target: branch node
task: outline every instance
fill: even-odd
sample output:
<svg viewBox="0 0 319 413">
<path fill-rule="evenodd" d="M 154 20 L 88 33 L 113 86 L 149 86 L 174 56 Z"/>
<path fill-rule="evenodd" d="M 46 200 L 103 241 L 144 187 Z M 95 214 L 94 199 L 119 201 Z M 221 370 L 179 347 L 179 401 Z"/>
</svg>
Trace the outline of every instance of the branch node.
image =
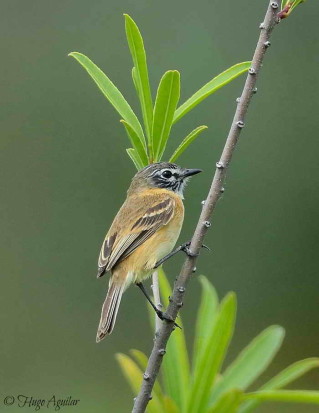
<svg viewBox="0 0 319 413">
<path fill-rule="evenodd" d="M 220 192 L 220 193 L 224 193 L 225 192 L 225 188 L 223 187 L 221 187 Z"/>
<path fill-rule="evenodd" d="M 252 93 L 255 94 L 256 94 L 258 90 L 257 87 L 256 87 L 252 89 Z"/>
<path fill-rule="evenodd" d="M 277 9 L 279 7 L 277 2 L 273 2 L 272 1 L 271 6 L 273 9 Z"/>
<path fill-rule="evenodd" d="M 236 100 L 237 103 L 239 103 L 241 99 L 240 97 L 237 97 Z"/>
<path fill-rule="evenodd" d="M 144 373 L 143 376 L 144 380 L 146 380 L 146 381 L 150 379 L 150 375 L 148 373 Z"/>
<path fill-rule="evenodd" d="M 166 354 L 166 350 L 164 349 L 159 349 L 158 351 L 159 355 L 164 356 Z"/>
<path fill-rule="evenodd" d="M 211 227 L 211 222 L 209 221 L 205 221 L 204 220 L 203 225 L 207 228 Z"/>
<path fill-rule="evenodd" d="M 245 125 L 243 121 L 237 121 L 236 124 L 239 128 L 243 128 Z"/>
<path fill-rule="evenodd" d="M 201 202 L 201 206 L 202 204 L 204 207 L 206 200 L 202 200 Z"/>
<path fill-rule="evenodd" d="M 186 289 L 184 288 L 186 287 L 181 286 L 177 288 L 179 289 L 177 290 L 181 293 L 184 293 Z"/>
<path fill-rule="evenodd" d="M 216 168 L 220 169 L 224 169 L 225 167 L 224 163 L 222 161 L 218 161 L 216 164 Z"/>
<path fill-rule="evenodd" d="M 263 21 L 261 24 L 260 22 L 259 28 L 261 29 L 265 29 L 265 25 Z"/>
<path fill-rule="evenodd" d="M 180 309 L 183 305 L 183 302 L 179 302 L 178 304 L 177 302 L 177 305 Z"/>
<path fill-rule="evenodd" d="M 256 70 L 252 67 L 250 68 L 249 68 L 248 72 L 250 73 L 248 74 L 255 75 L 256 74 Z"/>
<path fill-rule="evenodd" d="M 196 267 L 197 266 L 193 267 L 192 272 L 193 273 L 195 273 L 197 269 Z"/>
<path fill-rule="evenodd" d="M 271 44 L 271 42 L 270 41 L 266 41 L 264 44 L 264 45 L 267 49 Z"/>
</svg>

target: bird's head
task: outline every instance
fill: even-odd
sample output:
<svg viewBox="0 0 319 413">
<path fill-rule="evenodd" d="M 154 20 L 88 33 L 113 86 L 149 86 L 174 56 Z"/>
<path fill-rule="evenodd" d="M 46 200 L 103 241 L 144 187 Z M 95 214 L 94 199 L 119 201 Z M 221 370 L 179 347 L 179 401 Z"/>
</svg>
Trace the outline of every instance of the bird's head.
<svg viewBox="0 0 319 413">
<path fill-rule="evenodd" d="M 189 169 L 183 168 L 173 163 L 163 162 L 154 163 L 147 166 L 138 172 L 136 174 L 133 178 L 132 183 L 130 188 L 135 190 L 149 188 L 161 188 L 173 191 L 183 198 L 183 191 L 188 180 L 192 176 L 203 171 L 200 169 Z"/>
</svg>

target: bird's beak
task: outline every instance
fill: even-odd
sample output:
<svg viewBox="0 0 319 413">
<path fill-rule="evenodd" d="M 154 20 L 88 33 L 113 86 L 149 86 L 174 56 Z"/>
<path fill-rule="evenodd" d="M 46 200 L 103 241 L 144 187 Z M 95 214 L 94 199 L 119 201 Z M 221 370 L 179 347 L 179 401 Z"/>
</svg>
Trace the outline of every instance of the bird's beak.
<svg viewBox="0 0 319 413">
<path fill-rule="evenodd" d="M 201 172 L 203 171 L 200 169 L 186 169 L 184 173 L 183 174 L 183 178 L 187 177 L 192 176 Z"/>
</svg>

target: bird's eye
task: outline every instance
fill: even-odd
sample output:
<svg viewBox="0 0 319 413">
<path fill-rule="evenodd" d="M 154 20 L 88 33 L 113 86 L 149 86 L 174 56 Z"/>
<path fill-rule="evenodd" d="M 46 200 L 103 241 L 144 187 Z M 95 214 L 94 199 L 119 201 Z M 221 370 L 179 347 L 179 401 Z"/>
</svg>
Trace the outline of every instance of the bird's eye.
<svg viewBox="0 0 319 413">
<path fill-rule="evenodd" d="M 172 172 L 168 170 L 166 170 L 162 172 L 162 176 L 167 179 L 171 177 L 172 176 Z"/>
</svg>

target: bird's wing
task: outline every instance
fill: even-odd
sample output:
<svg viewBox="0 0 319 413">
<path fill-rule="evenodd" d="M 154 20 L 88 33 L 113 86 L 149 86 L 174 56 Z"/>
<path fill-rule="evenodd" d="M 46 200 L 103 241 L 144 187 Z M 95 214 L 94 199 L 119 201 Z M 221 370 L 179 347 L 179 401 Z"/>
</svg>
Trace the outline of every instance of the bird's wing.
<svg viewBox="0 0 319 413">
<path fill-rule="evenodd" d="M 98 267 L 98 276 L 102 276 L 105 272 L 110 270 L 117 264 L 129 256 L 134 250 L 148 239 L 161 227 L 169 222 L 173 216 L 174 212 L 175 201 L 172 197 L 166 196 L 161 200 L 156 200 L 151 207 L 149 202 L 144 203 L 149 205 L 147 207 L 139 208 L 137 216 L 133 225 L 130 221 L 130 228 L 126 222 L 125 228 L 120 231 L 109 234 L 104 241 L 100 253 Z"/>
</svg>

